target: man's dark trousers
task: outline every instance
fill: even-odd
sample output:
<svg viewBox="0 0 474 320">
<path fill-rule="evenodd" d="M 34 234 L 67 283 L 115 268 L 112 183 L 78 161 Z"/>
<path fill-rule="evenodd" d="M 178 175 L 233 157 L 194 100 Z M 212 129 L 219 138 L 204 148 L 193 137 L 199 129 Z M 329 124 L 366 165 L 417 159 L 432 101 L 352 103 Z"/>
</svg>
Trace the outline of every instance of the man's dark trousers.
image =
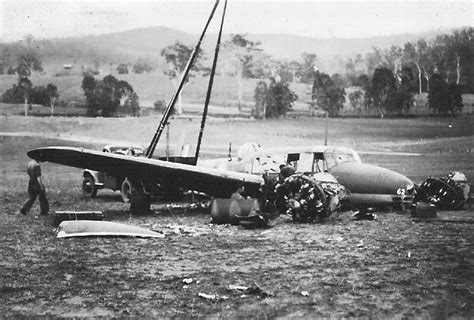
<svg viewBox="0 0 474 320">
<path fill-rule="evenodd" d="M 37 197 L 39 197 L 40 207 L 40 211 L 42 215 L 44 215 L 48 214 L 49 210 L 49 204 L 44 190 L 41 190 L 41 188 L 38 182 L 34 180 L 30 180 L 28 186 L 28 192 L 29 198 L 24 204 L 20 211 L 22 214 L 26 214 L 31 208 L 35 201 Z"/>
</svg>

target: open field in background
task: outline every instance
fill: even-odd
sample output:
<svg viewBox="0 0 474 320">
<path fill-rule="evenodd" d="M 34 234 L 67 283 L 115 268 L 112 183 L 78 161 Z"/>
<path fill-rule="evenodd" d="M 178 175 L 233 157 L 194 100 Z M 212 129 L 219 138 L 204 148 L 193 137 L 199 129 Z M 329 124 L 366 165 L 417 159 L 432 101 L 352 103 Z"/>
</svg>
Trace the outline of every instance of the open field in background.
<svg viewBox="0 0 474 320">
<path fill-rule="evenodd" d="M 349 147 L 361 152 L 363 160 L 399 171 L 419 182 L 430 176 L 440 174 L 444 175 L 454 170 L 464 171 L 474 182 L 474 115 L 455 118 L 374 119 L 328 119 L 328 144 Z M 31 117 L 9 116 L 0 118 L 0 132 L 16 132 L 20 135 L 30 132 L 35 135 L 94 144 L 98 150 L 105 144 L 111 142 L 123 142 L 148 146 L 160 120 L 160 115 L 136 118 Z M 284 119 L 259 121 L 240 119 L 227 119 L 210 117 L 205 128 L 202 150 L 203 157 L 226 156 L 231 142 L 234 155 L 239 146 L 248 142 L 256 142 L 265 147 L 275 147 L 291 145 L 324 144 L 325 118 L 289 117 Z M 171 150 L 180 150 L 182 144 L 189 144 L 193 153 L 200 124 L 200 116 L 184 116 L 171 120 L 169 135 Z M 164 133 L 157 151 L 163 155 L 166 145 L 166 133 Z M 394 155 L 389 152 L 412 153 L 421 155 Z M 371 151 L 386 152 L 386 154 L 364 154 Z M 434 159 L 430 165 L 426 165 L 426 156 Z"/>
<path fill-rule="evenodd" d="M 119 79 L 130 83 L 139 96 L 142 109 L 153 107 L 154 102 L 160 100 L 168 102 L 171 98 L 175 90 L 170 80 L 164 74 L 156 72 L 145 74 L 129 74 L 123 75 L 113 74 Z M 238 105 L 237 82 L 235 78 L 217 75 L 214 82 L 211 100 L 210 104 L 223 109 L 215 109 L 210 111 L 222 115 L 226 113 L 224 109 L 230 109 L 230 114 L 235 114 Z M 83 76 L 66 76 L 58 77 L 47 75 L 40 75 L 34 74 L 30 78 L 34 86 L 45 86 L 50 82 L 57 86 L 60 95 L 59 99 L 68 102 L 74 101 L 84 103 L 83 92 L 81 88 Z M 183 108 L 185 112 L 200 112 L 205 100 L 208 78 L 201 79 L 195 78 L 183 89 L 183 102 L 189 106 Z M 297 94 L 298 98 L 294 107 L 294 113 L 309 115 L 309 103 L 311 99 L 312 85 L 297 83 L 291 83 L 289 88 Z M 245 79 L 243 83 L 244 114 L 249 115 L 250 107 L 254 105 L 254 91 L 259 79 Z M 417 102 L 416 107 L 412 110 L 412 114 L 419 115 L 430 115 L 431 111 L 426 107 L 427 97 L 424 93 L 423 95 L 414 97 Z M 0 94 L 18 82 L 17 76 L 11 75 L 1 75 L 0 80 Z M 463 98 L 464 106 L 463 113 L 473 113 L 474 103 L 474 94 L 464 94 Z M 352 116 L 356 115 L 349 104 L 347 96 L 354 88 L 346 88 L 346 103 L 344 108 L 341 112 L 341 116 Z M 58 108 L 56 113 L 66 115 L 74 111 Z M 80 108 L 75 115 L 82 115 L 84 111 Z M 105 76 L 95 76 L 96 79 L 101 79 Z M 41 112 L 47 113 L 48 108 Z"/>
<path fill-rule="evenodd" d="M 98 210 L 104 213 L 105 219 L 145 227 L 164 234 L 165 239 L 107 238 L 84 238 L 56 239 L 50 217 L 34 217 L 40 212 L 37 203 L 28 216 L 12 216 L 26 199 L 26 177 L 27 150 L 48 145 L 65 145 L 101 148 L 94 140 L 100 137 L 147 143 L 156 127 L 158 117 L 109 119 L 71 118 L 40 118 L 11 116 L 0 118 L 0 131 L 23 133 L 34 132 L 37 136 L 0 136 L 1 179 L 0 190 L 0 300 L 0 313 L 5 317 L 206 318 L 234 318 L 239 319 L 357 317 L 394 318 L 471 318 L 474 312 L 474 211 L 438 212 L 439 217 L 459 221 L 454 223 L 414 223 L 405 212 L 378 212 L 376 221 L 353 221 L 351 211 L 335 213 L 325 223 L 308 225 L 293 224 L 288 217 L 278 217 L 267 230 L 246 230 L 236 226 L 209 225 L 209 209 L 192 209 L 184 203 L 180 205 L 160 202 L 152 204 L 152 214 L 132 216 L 118 194 L 101 190 L 96 200 L 81 197 L 82 170 L 48 163 L 42 165 L 51 211 L 70 210 Z M 430 119 L 401 120 L 331 120 L 329 142 L 373 150 L 417 152 L 418 148 L 431 155 L 422 157 L 363 155 L 365 161 L 397 169 L 401 168 L 412 177 L 419 171 L 441 176 L 454 169 L 467 172 L 472 182 L 474 175 L 472 118 Z M 211 119 L 205 133 L 207 156 L 214 152 L 225 154 L 229 140 L 237 147 L 241 142 L 256 141 L 268 145 L 321 143 L 325 119 L 299 119 L 257 122 Z M 171 131 L 174 140 L 182 129 L 199 124 L 199 118 L 174 119 Z M 59 140 L 65 136 L 85 141 L 80 142 Z M 246 291 L 231 288 L 235 285 L 252 288 Z M 211 295 L 214 299 L 200 298 L 199 293 Z"/>
</svg>

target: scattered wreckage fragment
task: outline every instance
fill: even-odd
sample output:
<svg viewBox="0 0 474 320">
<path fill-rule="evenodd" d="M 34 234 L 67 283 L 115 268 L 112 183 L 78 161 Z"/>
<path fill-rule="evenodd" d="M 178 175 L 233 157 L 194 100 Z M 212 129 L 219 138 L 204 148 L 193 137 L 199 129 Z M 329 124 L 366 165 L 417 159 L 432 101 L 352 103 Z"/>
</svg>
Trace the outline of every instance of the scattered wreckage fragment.
<svg viewBox="0 0 474 320">
<path fill-rule="evenodd" d="M 437 209 L 446 210 L 457 210 L 462 209 L 464 205 L 468 200 L 470 189 L 466 176 L 460 172 L 456 171 L 449 174 L 445 177 L 437 178 L 431 177 L 429 178 L 419 185 L 416 191 L 415 202 L 424 202 L 434 204 Z"/>
<path fill-rule="evenodd" d="M 79 237 L 102 236 L 140 237 L 143 238 L 164 238 L 164 235 L 144 228 L 120 223 L 105 221 L 81 220 L 77 220 L 73 221 L 64 221 L 59 224 L 57 238 Z"/>
</svg>

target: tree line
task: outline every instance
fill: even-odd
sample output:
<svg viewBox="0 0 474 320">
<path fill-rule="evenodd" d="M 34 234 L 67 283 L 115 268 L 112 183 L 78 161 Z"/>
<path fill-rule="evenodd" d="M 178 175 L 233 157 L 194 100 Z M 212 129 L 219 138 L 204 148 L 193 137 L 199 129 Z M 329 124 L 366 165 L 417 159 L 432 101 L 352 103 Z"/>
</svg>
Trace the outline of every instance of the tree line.
<svg viewBox="0 0 474 320">
<path fill-rule="evenodd" d="M 272 117 L 284 115 L 298 97 L 289 89 L 289 83 L 300 83 L 312 85 L 310 107 L 313 111 L 322 110 L 332 116 L 338 116 L 346 100 L 346 88 L 356 87 L 347 94 L 347 101 L 360 116 L 376 114 L 382 117 L 386 115 L 408 115 L 413 108 L 415 94 L 428 93 L 428 105 L 434 113 L 443 115 L 459 113 L 463 108 L 461 93 L 474 92 L 474 62 L 473 27 L 455 31 L 450 34 L 440 35 L 428 42 L 423 39 L 382 50 L 375 48 L 364 56 L 360 54 L 345 61 L 345 74 L 327 74 L 317 69 L 318 62 L 316 53 L 303 53 L 299 61 L 277 60 L 265 53 L 261 47 L 261 43 L 248 40 L 246 35 L 235 34 L 223 43 L 218 73 L 232 76 L 236 81 L 236 87 L 239 110 L 243 104 L 243 84 L 245 79 L 259 79 L 254 95 L 255 103 L 252 113 L 258 117 Z M 82 86 L 89 114 L 110 116 L 115 113 L 127 98 L 133 90 L 130 85 L 126 86 L 112 76 L 99 80 L 90 81 L 90 76 L 98 74 L 94 72 L 85 72 Z M 41 58 L 35 47 L 33 37 L 25 37 L 23 43 L 2 47 L 0 66 L 8 66 L 7 73 L 14 72 L 19 76 L 19 83 L 8 92 L 3 94 L 3 101 L 16 101 L 25 96 L 25 81 L 20 79 L 29 77 L 33 71 L 42 72 Z M 160 55 L 168 67 L 163 71 L 176 86 L 190 56 L 193 48 L 178 41 L 160 51 Z M 203 66 L 202 61 L 206 59 L 206 54 L 200 51 L 196 62 L 186 80 L 190 82 L 193 77 L 208 75 L 210 69 Z M 132 66 L 132 72 L 141 73 L 153 70 L 152 63 L 146 60 L 140 60 Z M 128 74 L 130 64 L 120 62 L 116 69 L 118 74 Z M 270 103 L 275 100 L 283 99 L 285 107 Z M 177 107 L 177 113 L 183 113 L 180 96 Z M 135 107 L 128 107 L 133 115 Z M 97 86 L 92 89 L 88 84 Z M 14 52 L 16 59 L 11 59 Z M 100 102 L 108 105 L 99 106 Z M 14 68 L 11 61 L 15 61 Z M 138 101 L 138 96 L 133 98 Z"/>
<path fill-rule="evenodd" d="M 23 45 L 15 44 L 11 47 L 4 47 L 2 50 L 2 57 L 0 66 L 8 65 L 7 74 L 15 74 L 19 77 L 17 83 L 3 93 L 0 100 L 5 103 L 24 103 L 24 113 L 26 117 L 33 104 L 37 104 L 51 107 L 51 115 L 54 115 L 54 107 L 59 97 L 59 93 L 56 85 L 49 83 L 46 87 L 40 86 L 34 86 L 29 78 L 34 71 L 39 72 L 43 71 L 42 62 L 40 55 L 34 47 L 34 39 L 27 35 Z M 85 107 L 87 116 L 100 116 L 109 117 L 114 116 L 118 113 L 139 116 L 140 109 L 138 96 L 134 91 L 131 85 L 125 81 L 120 81 L 111 75 L 106 76 L 101 80 L 96 80 L 92 74 L 85 72 L 81 87 L 83 90 L 86 102 Z M 16 51 L 16 67 L 12 67 L 11 55 Z M 140 63 L 137 68 L 143 68 L 137 72 L 142 72 L 149 67 L 144 63 Z"/>
<path fill-rule="evenodd" d="M 315 54 L 303 53 L 301 61 L 275 61 L 267 64 L 265 76 L 273 79 L 275 72 L 282 81 L 307 83 L 312 85 L 310 108 L 327 112 L 329 116 L 339 116 L 346 99 L 346 87 L 356 87 L 355 91 L 350 92 L 347 96 L 349 103 L 359 116 L 378 114 L 381 118 L 387 115 L 408 116 L 415 106 L 414 94 L 428 93 L 428 107 L 435 115 L 454 115 L 460 113 L 463 107 L 462 94 L 474 92 L 474 28 L 465 28 L 448 34 L 440 35 L 429 41 L 422 39 L 415 42 L 408 42 L 401 46 L 394 46 L 384 50 L 375 48 L 363 57 L 360 53 L 353 59 L 348 59 L 345 64 L 346 73 L 330 75 L 317 70 L 317 58 Z M 262 64 L 250 65 L 251 59 L 245 58 L 243 66 L 249 70 L 261 70 Z M 263 89 L 260 83 L 255 90 L 256 96 Z M 255 99 L 255 109 L 259 108 L 261 103 L 260 99 Z M 252 72 L 246 71 L 247 75 L 251 76 Z"/>
</svg>

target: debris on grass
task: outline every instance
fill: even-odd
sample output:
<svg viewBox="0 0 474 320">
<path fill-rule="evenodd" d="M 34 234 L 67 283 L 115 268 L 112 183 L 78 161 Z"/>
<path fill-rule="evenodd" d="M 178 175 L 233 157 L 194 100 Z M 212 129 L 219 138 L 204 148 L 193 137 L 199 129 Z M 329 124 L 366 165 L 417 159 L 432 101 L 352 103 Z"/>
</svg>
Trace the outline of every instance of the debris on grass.
<svg viewBox="0 0 474 320">
<path fill-rule="evenodd" d="M 248 287 L 239 285 L 229 285 L 229 290 L 233 290 L 244 291 L 248 290 Z"/>
<path fill-rule="evenodd" d="M 229 298 L 226 296 L 219 296 L 218 294 L 214 294 L 198 293 L 199 298 L 200 297 L 208 300 L 219 301 L 227 300 Z"/>
<path fill-rule="evenodd" d="M 369 208 L 365 209 L 361 209 L 354 212 L 353 216 L 353 220 L 366 220 L 371 221 L 376 220 L 376 215 L 373 208 Z"/>
<path fill-rule="evenodd" d="M 261 288 L 258 284 L 254 283 L 254 285 L 249 287 L 250 286 L 236 285 L 229 285 L 228 288 L 229 291 L 237 292 L 242 293 L 241 297 L 245 297 L 248 295 L 256 295 L 261 298 L 265 298 L 273 295 L 272 294 L 272 293 L 267 292 L 262 289 Z"/>
</svg>

